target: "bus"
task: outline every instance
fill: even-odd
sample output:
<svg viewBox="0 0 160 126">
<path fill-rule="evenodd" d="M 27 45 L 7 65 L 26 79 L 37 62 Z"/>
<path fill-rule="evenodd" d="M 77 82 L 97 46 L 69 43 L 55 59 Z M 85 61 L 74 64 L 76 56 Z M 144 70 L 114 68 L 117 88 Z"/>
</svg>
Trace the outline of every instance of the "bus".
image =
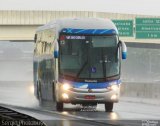
<svg viewBox="0 0 160 126">
<path fill-rule="evenodd" d="M 95 106 L 98 104 L 104 104 L 105 110 L 107 112 L 112 111 L 114 103 L 119 101 L 121 78 L 120 80 L 121 70 L 121 59 L 126 59 L 127 55 L 127 49 L 125 43 L 119 40 L 118 31 L 116 27 L 112 21 L 108 19 L 92 18 L 75 18 L 71 19 L 58 19 L 38 28 L 36 31 L 34 39 L 35 43 L 33 68 L 34 74 L 34 93 L 40 103 L 45 100 L 49 101 L 53 101 L 56 105 L 57 111 L 63 111 L 64 107 L 64 103 L 79 104 L 83 106 Z"/>
</svg>

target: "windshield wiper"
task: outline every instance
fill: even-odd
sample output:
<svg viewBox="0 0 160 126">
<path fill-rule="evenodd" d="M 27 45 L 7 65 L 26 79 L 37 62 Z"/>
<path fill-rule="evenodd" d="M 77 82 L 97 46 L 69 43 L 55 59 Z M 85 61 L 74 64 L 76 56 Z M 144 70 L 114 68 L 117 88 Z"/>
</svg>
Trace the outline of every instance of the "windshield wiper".
<svg viewBox="0 0 160 126">
<path fill-rule="evenodd" d="M 81 73 L 85 67 L 88 63 L 88 59 L 83 65 L 79 71 L 78 72 L 76 76 L 78 78 Z"/>
</svg>

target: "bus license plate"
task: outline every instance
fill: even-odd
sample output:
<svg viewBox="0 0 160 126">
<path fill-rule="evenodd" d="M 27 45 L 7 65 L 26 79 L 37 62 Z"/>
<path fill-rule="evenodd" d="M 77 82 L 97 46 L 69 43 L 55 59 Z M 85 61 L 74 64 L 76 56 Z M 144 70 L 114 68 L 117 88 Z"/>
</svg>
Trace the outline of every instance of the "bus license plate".
<svg viewBox="0 0 160 126">
<path fill-rule="evenodd" d="M 95 95 L 87 95 L 83 98 L 88 99 L 95 99 Z"/>
</svg>

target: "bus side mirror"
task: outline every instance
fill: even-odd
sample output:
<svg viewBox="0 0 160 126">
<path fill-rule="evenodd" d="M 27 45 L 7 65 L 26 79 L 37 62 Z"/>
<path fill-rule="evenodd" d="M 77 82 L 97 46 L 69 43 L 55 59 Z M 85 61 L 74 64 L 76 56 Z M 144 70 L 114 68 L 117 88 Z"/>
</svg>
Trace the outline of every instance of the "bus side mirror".
<svg viewBox="0 0 160 126">
<path fill-rule="evenodd" d="M 35 44 L 37 40 L 37 34 L 35 34 L 34 39 Z"/>
<path fill-rule="evenodd" d="M 59 48 L 58 41 L 56 39 L 54 42 L 54 58 L 58 58 L 59 56 Z"/>
<path fill-rule="evenodd" d="M 119 42 L 121 46 L 122 55 L 122 59 L 126 59 L 127 57 L 127 48 L 125 42 L 121 41 L 119 41 Z"/>
</svg>

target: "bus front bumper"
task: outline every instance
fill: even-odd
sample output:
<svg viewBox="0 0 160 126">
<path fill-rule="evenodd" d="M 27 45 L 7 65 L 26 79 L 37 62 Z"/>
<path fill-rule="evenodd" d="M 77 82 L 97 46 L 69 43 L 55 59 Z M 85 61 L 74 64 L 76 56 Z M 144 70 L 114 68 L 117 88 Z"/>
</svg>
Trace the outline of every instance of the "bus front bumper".
<svg viewBox="0 0 160 126">
<path fill-rule="evenodd" d="M 71 103 L 75 104 L 82 103 L 97 103 L 114 102 L 118 102 L 119 100 L 119 98 L 120 90 L 118 86 L 117 90 L 112 90 L 108 91 L 101 89 L 95 90 L 97 89 L 93 90 L 83 89 L 76 91 L 78 90 L 68 90 L 66 91 L 62 90 L 58 93 L 59 95 L 58 101 L 66 103 Z"/>
</svg>

